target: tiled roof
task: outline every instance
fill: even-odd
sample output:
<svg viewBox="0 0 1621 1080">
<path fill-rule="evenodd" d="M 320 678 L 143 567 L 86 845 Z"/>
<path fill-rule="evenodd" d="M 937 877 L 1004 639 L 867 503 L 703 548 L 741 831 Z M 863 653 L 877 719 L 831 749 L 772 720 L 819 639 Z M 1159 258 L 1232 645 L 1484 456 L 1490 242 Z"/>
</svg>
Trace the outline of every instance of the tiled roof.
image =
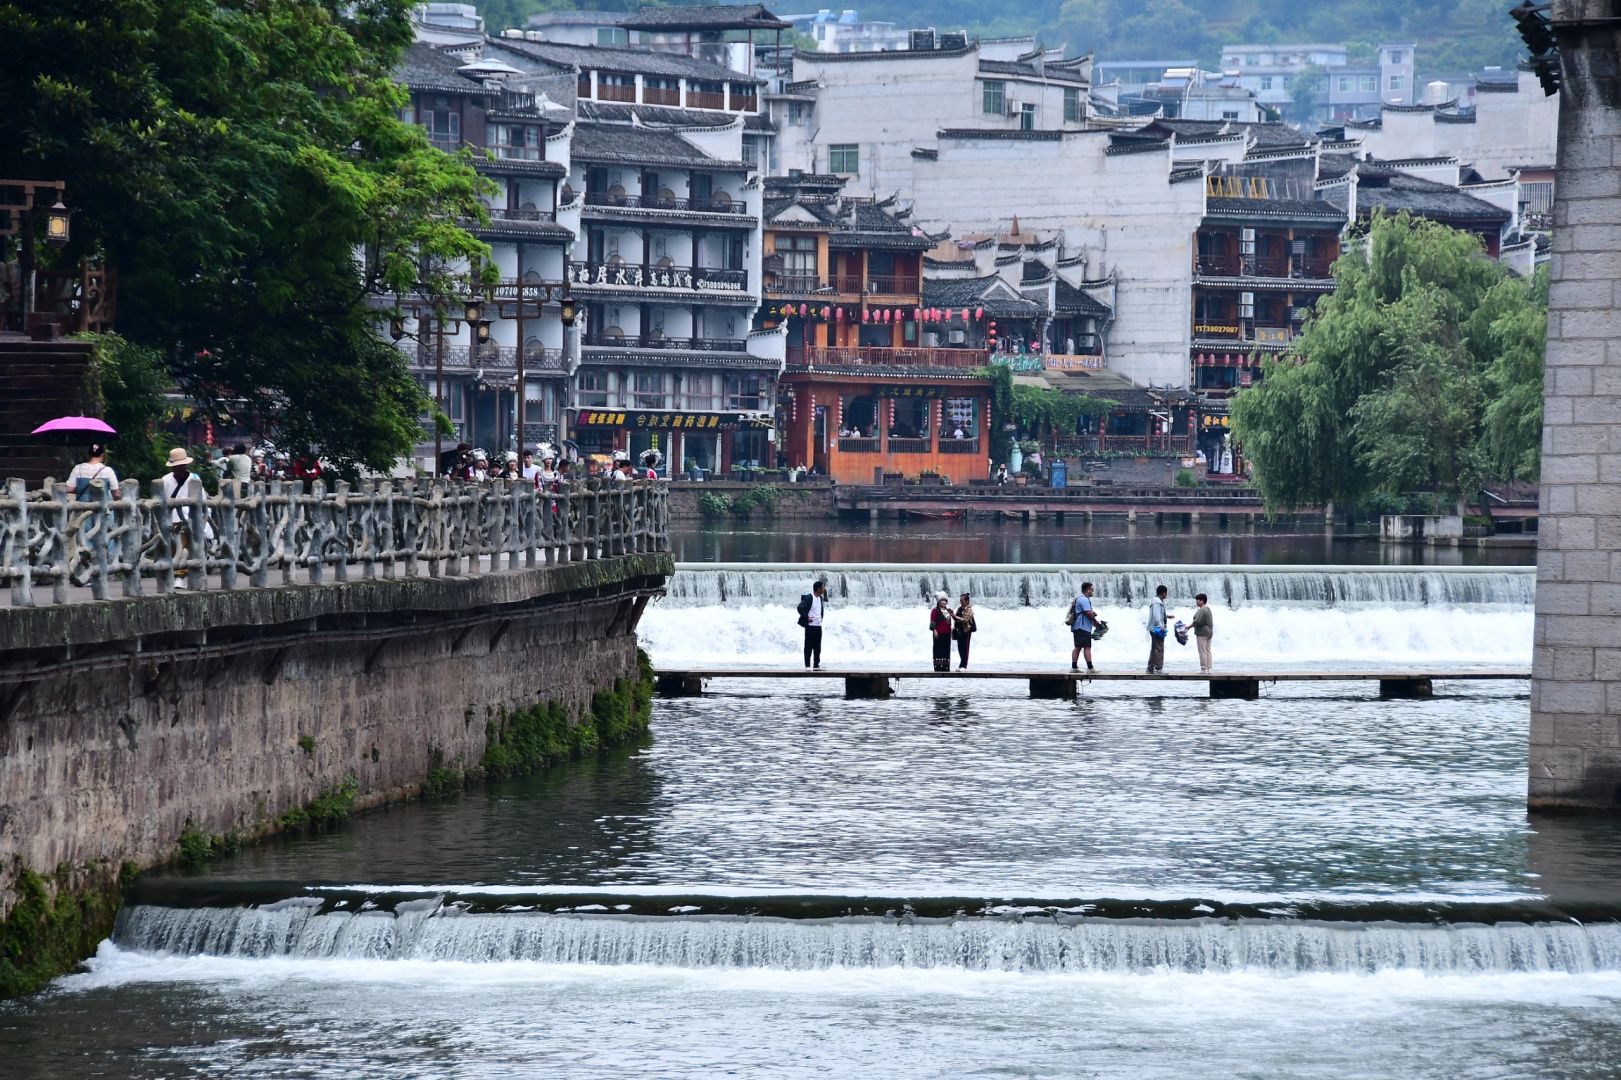
<svg viewBox="0 0 1621 1080">
<path fill-rule="evenodd" d="M 794 58 L 796 62 L 823 63 L 837 63 L 955 58 L 964 56 L 978 50 L 977 44 L 971 43 L 959 49 L 900 49 L 880 51 L 840 53 L 800 49 L 795 50 Z"/>
<path fill-rule="evenodd" d="M 938 137 L 958 140 L 993 139 L 1016 141 L 1061 141 L 1065 133 L 1058 130 L 986 129 L 971 129 L 949 128 L 938 131 Z"/>
<path fill-rule="evenodd" d="M 506 158 L 488 158 L 475 154 L 473 164 L 476 171 L 490 175 L 517 175 L 521 176 L 561 178 L 568 174 L 560 162 L 546 160 L 540 161 Z"/>
<path fill-rule="evenodd" d="M 1055 299 L 1055 312 L 1065 314 L 1077 314 L 1094 317 L 1107 318 L 1112 316 L 1112 311 L 1108 306 L 1059 277 L 1057 281 Z"/>
<path fill-rule="evenodd" d="M 1229 219 L 1281 219 L 1313 221 L 1344 225 L 1345 213 L 1324 200 L 1279 199 L 1258 199 L 1210 196 L 1206 202 L 1206 216 Z"/>
<path fill-rule="evenodd" d="M 1044 283 L 1052 279 L 1053 275 L 1052 269 L 1039 261 L 1031 259 L 1023 262 L 1021 269 L 1021 285 L 1032 285 Z"/>
<path fill-rule="evenodd" d="M 570 150 L 571 158 L 580 161 L 704 167 L 741 170 L 749 167 L 741 162 L 728 162 L 713 158 L 673 132 L 618 125 L 579 123 L 575 128 Z"/>
<path fill-rule="evenodd" d="M 588 99 L 579 99 L 577 103 L 578 116 L 583 120 L 599 120 L 611 123 L 630 123 L 633 112 L 643 122 L 653 125 L 666 125 L 674 127 L 718 127 L 730 124 L 737 114 L 636 104 L 602 102 Z M 758 113 L 743 113 L 745 131 L 776 132 L 776 127 L 766 115 Z"/>
<path fill-rule="evenodd" d="M 597 70 L 678 78 L 683 77 L 706 81 L 760 84 L 765 81 L 711 62 L 680 54 L 639 49 L 580 45 L 501 38 L 489 38 L 486 44 L 486 53 L 495 48 L 560 68 L 578 67 L 583 70 Z"/>
<path fill-rule="evenodd" d="M 760 4 L 713 4 L 707 5 L 673 6 L 644 8 L 639 12 L 620 21 L 620 25 L 628 29 L 653 30 L 702 29 L 706 30 L 759 29 L 779 30 L 792 28 L 792 24 L 780 19 Z"/>
<path fill-rule="evenodd" d="M 1088 85 L 1089 81 L 1081 72 L 1072 68 L 1049 64 L 1039 69 L 1034 63 L 1021 61 L 1005 61 L 981 59 L 978 65 L 981 73 L 1007 75 L 1050 82 L 1071 83 L 1082 86 Z"/>
<path fill-rule="evenodd" d="M 1226 135 L 1245 135 L 1253 138 L 1256 149 L 1266 149 L 1306 146 L 1312 141 L 1296 129 L 1279 122 L 1244 122 L 1221 120 L 1214 121 L 1173 118 L 1169 119 L 1159 118 L 1139 129 L 1142 134 L 1173 133 L 1181 137 L 1205 138 Z"/>
<path fill-rule="evenodd" d="M 988 314 L 1007 317 L 1032 318 L 1044 314 L 1043 306 L 1022 297 L 1015 299 L 1000 295 L 988 298 L 986 294 L 1005 281 L 996 275 L 975 278 L 925 279 L 923 295 L 924 305 L 955 308 L 968 307 L 983 307 Z"/>
<path fill-rule="evenodd" d="M 1421 217 L 1480 219 L 1507 222 L 1511 217 L 1510 212 L 1449 185 L 1390 170 L 1364 167 L 1359 169 L 1359 181 L 1357 191 L 1357 207 L 1360 215 L 1379 207 L 1395 214 L 1405 210 Z"/>
<path fill-rule="evenodd" d="M 402 55 L 394 71 L 394 78 L 409 88 L 417 90 L 436 90 L 462 93 L 483 92 L 484 88 L 478 80 L 468 78 L 459 71 L 468 61 L 419 42 L 408 47 Z"/>
</svg>

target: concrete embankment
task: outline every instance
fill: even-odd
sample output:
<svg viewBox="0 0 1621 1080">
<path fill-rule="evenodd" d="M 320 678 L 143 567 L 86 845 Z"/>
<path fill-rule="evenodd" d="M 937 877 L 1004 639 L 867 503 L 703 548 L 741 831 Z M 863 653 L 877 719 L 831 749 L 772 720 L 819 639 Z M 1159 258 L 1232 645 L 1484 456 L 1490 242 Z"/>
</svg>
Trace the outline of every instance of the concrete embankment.
<svg viewBox="0 0 1621 1080">
<path fill-rule="evenodd" d="M 278 831 L 328 822 L 349 812 L 493 773 L 508 774 L 624 740 L 645 727 L 650 683 L 636 647 L 635 624 L 673 567 L 665 554 L 636 555 L 472 576 L 299 585 L 0 610 L 0 994 L 26 992 L 82 957 L 105 935 L 118 904 L 120 876 Z"/>
</svg>

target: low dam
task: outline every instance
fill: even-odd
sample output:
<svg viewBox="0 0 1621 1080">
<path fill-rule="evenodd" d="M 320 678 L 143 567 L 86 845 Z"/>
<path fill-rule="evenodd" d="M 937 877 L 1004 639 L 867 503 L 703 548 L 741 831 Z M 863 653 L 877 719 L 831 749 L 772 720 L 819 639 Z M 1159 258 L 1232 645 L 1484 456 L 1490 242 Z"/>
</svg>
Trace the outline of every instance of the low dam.
<svg viewBox="0 0 1621 1080">
<path fill-rule="evenodd" d="M 519 772 L 573 752 L 620 742 L 645 726 L 648 689 L 634 634 L 643 609 L 670 571 L 663 485 L 638 484 L 543 495 L 521 487 L 385 484 L 305 492 L 296 485 L 256 486 L 176 507 L 126 491 L 92 506 L 13 488 L 0 505 L 0 570 L 11 591 L 0 613 L 0 926 L 32 952 L 15 963 L 0 949 L 0 991 L 23 991 L 88 953 L 110 928 L 120 873 L 235 846 L 235 842 L 481 776 Z"/>
</svg>

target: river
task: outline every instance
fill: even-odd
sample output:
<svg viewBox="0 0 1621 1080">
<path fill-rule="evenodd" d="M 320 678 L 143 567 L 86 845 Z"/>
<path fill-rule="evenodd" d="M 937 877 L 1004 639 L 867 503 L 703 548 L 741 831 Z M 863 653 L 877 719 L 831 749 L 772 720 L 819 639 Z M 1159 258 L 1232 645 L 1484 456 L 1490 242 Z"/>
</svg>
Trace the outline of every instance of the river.
<svg viewBox="0 0 1621 1080">
<path fill-rule="evenodd" d="M 1367 684 L 1277 684 L 1258 702 L 1208 700 L 1199 684 L 1095 684 L 1075 703 L 1028 700 L 1020 683 L 905 682 L 892 701 L 845 701 L 830 684 L 716 681 L 705 698 L 659 701 L 645 744 L 531 778 L 368 814 L 330 834 L 261 845 L 194 875 L 149 875 L 87 969 L 0 1011 L 0 1057 L 7 1076 L 460 1077 L 1301 1077 L 1567 1078 L 1611 1076 L 1621 1049 L 1621 832 L 1608 820 L 1526 817 L 1527 685 L 1443 683 L 1435 700 L 1379 702 Z M 923 614 L 932 588 L 973 591 L 982 629 L 974 662 L 993 666 L 1068 665 L 1059 607 L 1082 576 L 1099 584 L 1099 608 L 1117 629 L 1097 647 L 1100 667 L 1139 665 L 1143 596 L 1163 581 L 1183 615 L 1196 589 L 1214 598 L 1217 666 L 1524 666 L 1531 646 L 1531 572 L 1518 567 L 1154 566 L 1124 555 L 1088 567 L 957 565 L 957 549 L 923 546 L 910 565 L 765 563 L 684 566 L 641 626 L 656 663 L 796 664 L 792 603 L 814 575 L 830 582 L 827 663 L 927 666 Z M 1169 670 L 1197 667 L 1190 649 L 1170 645 Z"/>
</svg>

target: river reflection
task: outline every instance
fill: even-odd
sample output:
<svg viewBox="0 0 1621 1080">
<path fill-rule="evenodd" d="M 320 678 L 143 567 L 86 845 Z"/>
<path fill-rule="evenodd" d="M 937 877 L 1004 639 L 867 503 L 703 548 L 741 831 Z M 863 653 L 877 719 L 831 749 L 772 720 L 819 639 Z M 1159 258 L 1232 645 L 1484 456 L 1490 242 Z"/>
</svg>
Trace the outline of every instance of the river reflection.
<svg viewBox="0 0 1621 1080">
<path fill-rule="evenodd" d="M 1025 564 L 1108 563 L 1239 565 L 1339 564 L 1347 565 L 1534 566 L 1535 547 L 1526 546 L 1457 549 L 1385 544 L 1366 531 L 1235 525 L 1224 529 L 1213 522 L 1196 525 L 1139 523 L 1133 526 L 1118 518 L 1098 519 L 1089 526 L 1079 514 L 1062 524 L 1046 521 L 1025 525 L 1017 522 L 974 519 L 966 522 L 877 522 L 869 525 L 837 521 L 759 523 L 675 523 L 671 545 L 678 562 L 732 562 Z"/>
</svg>

